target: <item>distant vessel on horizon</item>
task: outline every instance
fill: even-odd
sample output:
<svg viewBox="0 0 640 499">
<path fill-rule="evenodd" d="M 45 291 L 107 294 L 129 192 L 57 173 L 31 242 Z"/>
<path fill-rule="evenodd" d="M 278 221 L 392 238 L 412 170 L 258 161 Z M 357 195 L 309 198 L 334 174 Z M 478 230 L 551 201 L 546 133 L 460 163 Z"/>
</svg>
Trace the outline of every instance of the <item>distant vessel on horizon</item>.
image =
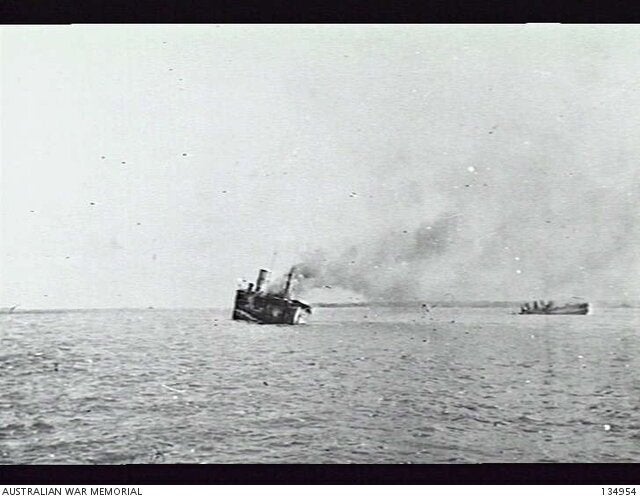
<svg viewBox="0 0 640 499">
<path fill-rule="evenodd" d="M 15 305 L 11 307 L 4 307 L 0 308 L 0 314 L 8 314 L 13 313 L 18 306 L 19 305 Z"/>
<path fill-rule="evenodd" d="M 283 290 L 276 292 L 270 292 L 267 288 L 270 272 L 265 269 L 260 269 L 256 283 L 243 284 L 236 292 L 232 320 L 240 320 L 262 324 L 283 324 L 294 325 L 304 323 L 307 316 L 312 313 L 311 306 L 298 300 L 291 298 L 291 289 L 293 273 L 293 267 L 288 274 Z"/>
<path fill-rule="evenodd" d="M 544 302 L 533 301 L 532 304 L 528 303 L 523 304 L 520 309 L 519 315 L 585 315 L 589 314 L 590 304 L 588 303 L 567 304 L 558 306 L 552 301 Z"/>
</svg>

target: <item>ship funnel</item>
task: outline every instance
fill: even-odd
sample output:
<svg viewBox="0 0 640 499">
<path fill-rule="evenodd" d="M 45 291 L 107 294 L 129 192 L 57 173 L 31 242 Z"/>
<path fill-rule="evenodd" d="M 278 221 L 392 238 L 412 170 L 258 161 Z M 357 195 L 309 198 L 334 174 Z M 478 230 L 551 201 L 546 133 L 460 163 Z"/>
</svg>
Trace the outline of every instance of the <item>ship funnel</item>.
<svg viewBox="0 0 640 499">
<path fill-rule="evenodd" d="M 256 283 L 256 287 L 255 290 L 256 292 L 260 292 L 266 287 L 268 280 L 270 272 L 268 270 L 264 269 L 260 269 Z"/>
<path fill-rule="evenodd" d="M 290 296 L 291 287 L 292 279 L 294 268 L 292 267 L 287 276 L 287 279 L 285 285 L 283 289 L 283 295 L 285 298 L 289 298 Z"/>
</svg>

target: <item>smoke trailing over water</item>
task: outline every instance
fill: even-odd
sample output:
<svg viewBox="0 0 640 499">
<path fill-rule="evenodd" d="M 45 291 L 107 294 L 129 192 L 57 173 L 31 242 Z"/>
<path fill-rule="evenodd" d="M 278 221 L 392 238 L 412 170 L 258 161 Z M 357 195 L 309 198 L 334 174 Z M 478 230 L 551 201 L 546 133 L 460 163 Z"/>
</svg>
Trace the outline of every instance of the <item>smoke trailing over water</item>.
<svg viewBox="0 0 640 499">
<path fill-rule="evenodd" d="M 317 289 L 342 289 L 352 291 L 367 299 L 389 301 L 443 299 L 447 295 L 462 299 L 495 300 L 526 300 L 536 298 L 570 300 L 579 297 L 585 300 L 632 299 L 638 295 L 637 280 L 629 278 L 640 271 L 637 250 L 640 240 L 635 221 L 638 213 L 639 175 L 622 159 L 614 169 L 605 162 L 606 153 L 593 147 L 577 152 L 578 138 L 559 140 L 551 134 L 528 130 L 526 135 L 535 137 L 537 148 L 518 148 L 511 145 L 522 131 L 504 130 L 500 147 L 452 165 L 445 162 L 425 167 L 419 157 L 406 157 L 397 169 L 372 169 L 366 205 L 369 216 L 352 237 L 334 245 L 303 253 L 294 268 L 294 287 L 301 298 Z M 581 167 L 571 154 L 584 158 L 591 154 L 589 167 Z M 639 152 L 628 149 L 619 156 Z"/>
<path fill-rule="evenodd" d="M 396 229 L 382 234 L 375 244 L 351 245 L 336 255 L 322 250 L 317 250 L 303 256 L 302 261 L 293 267 L 297 290 L 300 294 L 318 287 L 326 288 L 337 287 L 353 291 L 368 298 L 377 299 L 399 300 L 417 298 L 424 287 L 423 279 L 429 263 L 435 261 L 447 252 L 449 247 L 455 240 L 456 217 L 443 217 L 430 224 L 426 222 L 410 232 L 403 229 Z"/>
</svg>

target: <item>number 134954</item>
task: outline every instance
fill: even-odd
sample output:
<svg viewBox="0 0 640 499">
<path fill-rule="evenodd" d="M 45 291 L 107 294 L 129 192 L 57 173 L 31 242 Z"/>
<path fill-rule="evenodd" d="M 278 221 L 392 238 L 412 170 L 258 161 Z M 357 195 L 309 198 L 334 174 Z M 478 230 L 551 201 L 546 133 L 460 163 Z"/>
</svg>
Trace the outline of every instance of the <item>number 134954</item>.
<svg viewBox="0 0 640 499">
<path fill-rule="evenodd" d="M 601 487 L 602 494 L 606 496 L 636 496 L 636 487 Z"/>
</svg>

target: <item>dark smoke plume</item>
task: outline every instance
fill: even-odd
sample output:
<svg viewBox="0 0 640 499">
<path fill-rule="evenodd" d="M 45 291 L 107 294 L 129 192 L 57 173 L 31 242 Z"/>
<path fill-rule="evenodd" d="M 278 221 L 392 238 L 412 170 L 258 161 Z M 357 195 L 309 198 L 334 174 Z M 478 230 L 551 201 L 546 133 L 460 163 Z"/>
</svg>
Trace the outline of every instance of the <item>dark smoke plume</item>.
<svg viewBox="0 0 640 499">
<path fill-rule="evenodd" d="M 432 224 L 422 223 L 414 230 L 394 229 L 382 234 L 379 239 L 368 244 L 352 245 L 338 254 L 332 254 L 320 249 L 304 255 L 301 261 L 293 267 L 294 285 L 298 294 L 302 294 L 316 288 L 326 288 L 337 287 L 353 291 L 370 299 L 401 300 L 419 298 L 425 287 L 424 278 L 426 269 L 429 264 L 445 253 L 456 240 L 457 216 L 449 214 L 442 217 Z"/>
</svg>

